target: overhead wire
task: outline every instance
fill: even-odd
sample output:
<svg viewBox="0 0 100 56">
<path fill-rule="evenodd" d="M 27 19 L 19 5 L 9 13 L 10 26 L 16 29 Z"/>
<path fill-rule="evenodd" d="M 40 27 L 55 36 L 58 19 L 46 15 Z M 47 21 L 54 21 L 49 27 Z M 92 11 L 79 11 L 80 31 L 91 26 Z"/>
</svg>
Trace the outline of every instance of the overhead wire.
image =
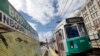
<svg viewBox="0 0 100 56">
<path fill-rule="evenodd" d="M 89 1 L 87 0 L 86 0 L 83 5 L 83 2 L 80 7 L 70 12 L 75 12 L 76 10 L 80 10 L 84 4 Z M 70 7 L 72 3 L 71 1 L 70 5 L 67 10 L 61 17 L 65 16 L 65 15 L 68 11 L 68 10 Z M 72 0 L 72 1 L 73 1 L 74 0 Z"/>
<path fill-rule="evenodd" d="M 66 6 L 68 2 L 68 0 L 66 1 L 66 3 L 61 11 L 61 16 L 60 16 L 61 18 L 64 17 L 65 15 L 68 11 L 73 2 L 73 0 L 71 0 L 71 2 L 67 8 L 67 9 L 65 10 Z M 82 7 L 80 7 L 70 12 L 71 13 L 71 12 L 75 12 L 76 10 L 80 10 Z M 58 20 L 59 23 L 62 19 L 61 20 Z M 81 5 L 83 6 L 84 5 L 83 3 Z M 86 0 L 85 4 L 88 0 Z M 77 3 L 79 3 L 77 2 Z M 64 1 L 64 0 L 63 0 Z M 83 5 L 82 5 L 83 4 Z M 67 10 L 67 11 L 66 10 Z M 64 11 L 65 11 L 65 12 Z M 63 13 L 64 12 L 64 13 Z M 60 18 L 59 18 L 60 19 Z"/>
<path fill-rule="evenodd" d="M 73 0 L 71 0 L 71 3 L 69 5 L 66 10 L 68 10 L 72 4 L 73 2 Z M 62 17 L 69 11 L 64 12 L 66 13 L 62 13 L 61 17 Z"/>
<path fill-rule="evenodd" d="M 61 8 L 61 12 L 60 10 L 61 14 L 62 14 L 68 2 L 68 0 L 67 0 L 63 8 L 62 10 Z M 64 3 L 64 0 L 63 1 Z"/>
<path fill-rule="evenodd" d="M 65 9 L 68 2 L 68 0 L 67 0 L 64 6 L 61 10 L 59 14 L 62 14 Z M 59 17 L 58 22 L 60 22 L 61 21 Z M 64 0 L 61 2 L 63 3 L 64 1 Z"/>
</svg>

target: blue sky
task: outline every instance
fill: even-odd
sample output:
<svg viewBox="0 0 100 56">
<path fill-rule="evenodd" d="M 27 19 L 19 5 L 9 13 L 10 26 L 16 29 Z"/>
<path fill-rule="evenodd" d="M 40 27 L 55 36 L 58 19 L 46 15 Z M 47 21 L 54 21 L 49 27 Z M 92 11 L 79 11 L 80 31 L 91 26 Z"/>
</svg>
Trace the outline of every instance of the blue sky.
<svg viewBox="0 0 100 56">
<path fill-rule="evenodd" d="M 39 40 L 41 41 L 45 41 L 46 38 L 49 39 L 53 36 L 52 35 L 53 31 L 57 24 L 57 21 L 67 18 L 72 16 L 80 10 L 79 8 L 83 5 L 81 4 L 84 4 L 86 0 L 9 0 L 9 1 L 20 13 L 27 21 L 38 33 L 39 35 Z M 66 3 L 66 7 L 65 5 Z"/>
</svg>

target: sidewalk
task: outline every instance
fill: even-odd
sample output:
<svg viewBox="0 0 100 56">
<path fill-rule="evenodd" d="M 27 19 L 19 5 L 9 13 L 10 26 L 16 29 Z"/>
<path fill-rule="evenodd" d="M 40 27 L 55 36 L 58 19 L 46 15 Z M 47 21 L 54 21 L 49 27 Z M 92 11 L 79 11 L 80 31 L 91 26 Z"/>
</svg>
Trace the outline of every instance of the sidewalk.
<svg viewBox="0 0 100 56">
<path fill-rule="evenodd" d="M 49 46 L 49 50 L 50 50 L 52 56 L 58 56 L 54 50 Z"/>
</svg>

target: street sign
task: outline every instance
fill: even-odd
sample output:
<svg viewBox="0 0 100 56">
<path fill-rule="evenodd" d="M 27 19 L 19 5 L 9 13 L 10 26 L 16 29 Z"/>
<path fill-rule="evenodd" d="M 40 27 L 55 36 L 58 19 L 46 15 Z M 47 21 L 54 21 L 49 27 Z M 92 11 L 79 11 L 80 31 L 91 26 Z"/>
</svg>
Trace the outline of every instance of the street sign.
<svg viewBox="0 0 100 56">
<path fill-rule="evenodd" d="M 33 34 L 37 36 L 37 33 L 36 32 L 26 21 L 18 12 L 8 1 L 9 0 L 0 0 L 0 22 L 5 25 L 10 27 L 11 28 L 15 30 L 18 30 L 28 35 L 32 35 Z"/>
</svg>

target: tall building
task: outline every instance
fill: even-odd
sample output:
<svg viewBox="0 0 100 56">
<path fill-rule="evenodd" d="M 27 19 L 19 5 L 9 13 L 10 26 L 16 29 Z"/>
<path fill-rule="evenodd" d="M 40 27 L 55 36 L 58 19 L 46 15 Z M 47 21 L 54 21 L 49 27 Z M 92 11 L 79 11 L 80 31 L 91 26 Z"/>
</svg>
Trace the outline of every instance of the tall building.
<svg viewBox="0 0 100 56">
<path fill-rule="evenodd" d="M 84 18 L 85 25 L 87 29 L 89 36 L 90 34 L 90 38 L 91 40 L 95 39 L 99 39 L 100 37 L 100 0 L 88 0 L 87 2 L 82 8 L 75 16 L 80 16 Z M 100 40 L 99 40 L 96 42 L 100 43 Z"/>
<path fill-rule="evenodd" d="M 82 6 L 84 7 L 77 13 L 78 14 L 74 16 L 80 16 L 84 18 L 84 20 L 87 30 L 89 34 L 90 35 L 91 35 L 90 39 L 94 39 L 94 37 L 93 36 L 98 33 L 98 32 L 100 29 L 100 0 L 88 0 L 88 2 L 84 5 L 86 6 Z M 96 36 L 96 38 L 97 38 L 97 37 Z"/>
</svg>

